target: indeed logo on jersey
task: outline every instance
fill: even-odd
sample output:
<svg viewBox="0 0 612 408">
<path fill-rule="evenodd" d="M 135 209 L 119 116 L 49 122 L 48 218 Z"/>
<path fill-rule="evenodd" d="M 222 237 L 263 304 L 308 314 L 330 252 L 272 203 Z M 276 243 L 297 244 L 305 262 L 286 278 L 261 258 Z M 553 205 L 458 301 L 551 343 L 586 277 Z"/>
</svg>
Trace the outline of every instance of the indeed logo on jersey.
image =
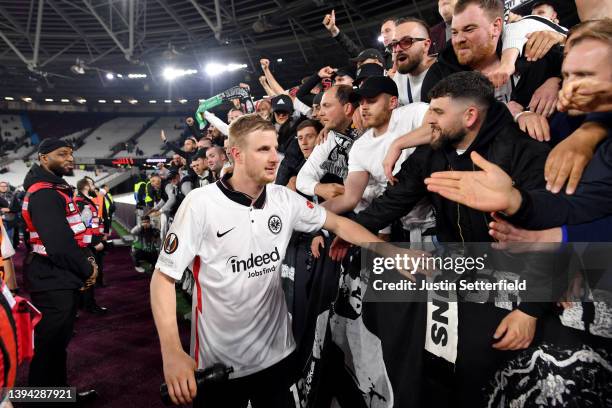
<svg viewBox="0 0 612 408">
<path fill-rule="evenodd" d="M 234 273 L 239 273 L 244 271 L 248 271 L 248 277 L 250 278 L 264 275 L 276 271 L 276 264 L 269 267 L 266 265 L 280 261 L 280 256 L 277 246 L 269 253 L 265 253 L 262 255 L 254 255 L 252 252 L 248 258 L 240 260 L 236 255 L 229 258 L 226 264 L 231 270 Z"/>
</svg>

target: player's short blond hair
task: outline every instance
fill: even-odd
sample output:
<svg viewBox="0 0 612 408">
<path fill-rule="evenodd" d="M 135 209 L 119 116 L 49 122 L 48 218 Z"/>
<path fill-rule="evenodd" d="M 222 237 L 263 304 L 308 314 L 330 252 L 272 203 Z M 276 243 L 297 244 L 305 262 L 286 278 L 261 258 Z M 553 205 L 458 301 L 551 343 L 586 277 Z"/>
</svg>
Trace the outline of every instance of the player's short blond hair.
<svg viewBox="0 0 612 408">
<path fill-rule="evenodd" d="M 228 147 L 230 148 L 235 146 L 244 147 L 246 136 L 255 131 L 276 131 L 275 126 L 268 120 L 263 119 L 259 114 L 248 114 L 239 117 L 233 121 L 229 127 Z"/>
</svg>

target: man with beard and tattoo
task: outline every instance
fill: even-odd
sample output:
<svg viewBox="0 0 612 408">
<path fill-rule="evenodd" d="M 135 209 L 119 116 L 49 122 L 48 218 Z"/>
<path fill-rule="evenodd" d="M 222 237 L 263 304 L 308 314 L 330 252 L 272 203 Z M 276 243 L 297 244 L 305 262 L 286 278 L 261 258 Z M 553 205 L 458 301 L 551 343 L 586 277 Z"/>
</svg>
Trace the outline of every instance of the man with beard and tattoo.
<svg viewBox="0 0 612 408">
<path fill-rule="evenodd" d="M 488 223 L 492 220 L 487 213 L 470 209 L 427 191 L 424 181 L 433 172 L 447 170 L 475 171 L 469 152 L 475 151 L 503 168 L 510 174 L 516 185 L 526 189 L 543 187 L 545 183 L 542 176 L 549 147 L 526 136 L 514 123 L 508 109 L 494 98 L 494 88 L 488 79 L 479 73 L 471 71 L 453 74 L 439 82 L 430 94 L 431 102 L 425 121 L 432 128 L 432 139 L 430 145 L 418 147 L 403 164 L 396 176 L 398 182 L 390 186 L 365 209 L 356 215 L 356 221 L 374 233 L 410 212 L 425 196 L 430 199 L 436 215 L 436 232 L 439 242 L 491 242 Z M 432 406 L 441 406 L 455 400 L 459 406 L 483 406 L 478 399 L 483 397 L 480 390 L 503 363 L 515 355 L 513 351 L 528 347 L 533 339 L 537 320 L 549 312 L 547 304 L 522 303 L 512 312 L 489 305 L 460 302 L 458 306 L 458 337 L 456 361 L 443 360 L 434 347 L 426 348 L 426 375 L 439 379 L 435 382 L 444 383 L 443 378 L 451 378 L 452 382 L 436 387 L 435 398 L 440 398 Z M 444 366 L 442 374 L 437 370 Z"/>
<path fill-rule="evenodd" d="M 54 386 L 67 387 L 67 347 L 73 334 L 79 289 L 91 287 L 95 282 L 97 275 L 97 266 L 84 238 L 87 229 L 73 199 L 73 190 L 62 177 L 71 173 L 73 169 L 72 147 L 66 142 L 55 138 L 47 138 L 40 143 L 38 152 L 39 164 L 33 164 L 24 181 L 25 195 L 22 212 L 30 237 L 33 252 L 25 261 L 25 277 L 32 302 L 42 313 L 42 319 L 35 328 L 34 345 L 36 352 L 31 362 L 28 383 L 32 387 Z M 94 390 L 79 394 L 78 399 L 88 399 L 96 395 Z"/>
<path fill-rule="evenodd" d="M 430 67 L 436 60 L 428 55 L 431 43 L 428 25 L 421 20 L 414 18 L 408 17 L 397 19 L 393 39 L 388 45 L 388 49 L 394 55 L 397 72 L 393 77 L 398 89 L 399 95 L 399 101 L 401 105 L 406 105 L 410 103 L 421 101 L 421 89 L 423 81 Z"/>
<path fill-rule="evenodd" d="M 354 141 L 359 136 L 358 132 L 353 126 L 352 118 L 356 107 L 352 88 L 347 85 L 335 85 L 325 92 L 321 100 L 320 121 L 329 132 L 327 139 L 322 143 L 316 146 L 298 174 L 296 182 L 297 190 L 308 196 L 316 195 L 323 200 L 328 200 L 344 192 L 343 182 L 348 173 L 348 155 Z"/>
</svg>

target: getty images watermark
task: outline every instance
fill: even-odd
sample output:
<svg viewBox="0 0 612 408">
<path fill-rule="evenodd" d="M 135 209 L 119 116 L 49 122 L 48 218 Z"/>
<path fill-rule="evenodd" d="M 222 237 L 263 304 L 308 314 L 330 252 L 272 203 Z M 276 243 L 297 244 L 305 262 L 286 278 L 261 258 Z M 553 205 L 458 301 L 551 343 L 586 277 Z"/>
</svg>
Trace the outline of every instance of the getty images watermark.
<svg viewBox="0 0 612 408">
<path fill-rule="evenodd" d="M 513 244 L 485 243 L 373 243 L 355 253 L 352 259 L 343 263 L 343 273 L 358 281 L 364 301 L 401 302 L 429 302 L 434 297 L 442 297 L 451 302 L 491 302 L 509 304 L 517 304 L 521 302 L 557 302 L 580 296 L 576 301 L 586 301 L 609 300 L 609 290 L 601 284 L 610 273 L 612 262 L 612 244 L 590 244 L 581 245 L 525 243 Z"/>
<path fill-rule="evenodd" d="M 396 254 L 390 257 L 376 256 L 372 259 L 372 274 L 379 275 L 391 271 L 397 271 L 403 274 L 421 274 L 427 276 L 438 275 L 452 272 L 458 275 L 462 275 L 467 271 L 483 272 L 486 268 L 486 259 L 488 254 L 474 257 L 466 256 L 434 256 L 416 251 L 411 254 Z M 398 281 L 386 281 L 380 278 L 372 280 L 372 288 L 377 291 L 413 291 L 417 290 L 450 291 L 480 291 L 484 290 L 491 291 L 525 291 L 527 287 L 527 280 L 518 278 L 511 280 L 503 279 L 493 282 L 486 280 L 478 280 L 474 281 L 464 280 L 452 281 L 448 279 L 433 280 L 423 279 L 417 280 L 414 276 L 409 279 L 402 279 Z"/>
</svg>

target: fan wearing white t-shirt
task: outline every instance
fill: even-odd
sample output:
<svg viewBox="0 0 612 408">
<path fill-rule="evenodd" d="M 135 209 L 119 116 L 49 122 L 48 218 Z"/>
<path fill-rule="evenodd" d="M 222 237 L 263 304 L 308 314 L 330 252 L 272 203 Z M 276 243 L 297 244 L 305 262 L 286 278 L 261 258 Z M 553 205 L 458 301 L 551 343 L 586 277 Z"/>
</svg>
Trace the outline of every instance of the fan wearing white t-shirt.
<svg viewBox="0 0 612 408">
<path fill-rule="evenodd" d="M 368 207 L 372 200 L 384 192 L 387 184 L 383 166 L 383 161 L 391 144 L 399 137 L 421 127 L 429 104 L 421 103 L 414 103 L 398 108 L 398 91 L 395 82 L 388 77 L 374 76 L 365 80 L 356 92 L 360 102 L 360 112 L 364 126 L 369 128 L 360 138 L 355 141 L 349 155 L 347 176 L 344 193 L 322 204 L 326 208 L 335 213 L 340 214 L 350 211 L 358 212 Z M 403 219 L 406 230 L 427 231 L 435 226 L 430 204 L 426 200 L 417 206 Z M 397 171 L 414 149 L 405 149 L 395 166 Z M 414 232 L 411 240 L 420 241 L 421 234 Z M 387 227 L 382 233 L 389 234 Z"/>
<path fill-rule="evenodd" d="M 235 171 L 217 182 L 191 191 L 181 205 L 163 245 L 151 283 L 151 304 L 161 346 L 165 379 L 171 399 L 176 403 L 186 404 L 196 398 L 194 406 L 216 406 L 245 408 L 250 403 L 253 408 L 285 407 L 292 374 L 291 356 L 295 346 L 281 284 L 280 267 L 293 231 L 312 232 L 324 228 L 353 243 L 381 242 L 378 238 L 356 223 L 328 212 L 285 187 L 272 184 L 279 164 L 277 134 L 273 125 L 256 114 L 241 116 L 229 126 L 229 145 Z M 175 282 L 180 279 L 187 267 L 194 272 L 194 281 L 191 356 L 184 352 L 180 342 L 176 319 Z M 194 370 L 210 367 L 217 362 L 234 368 L 229 380 L 204 389 L 196 390 Z"/>
</svg>

